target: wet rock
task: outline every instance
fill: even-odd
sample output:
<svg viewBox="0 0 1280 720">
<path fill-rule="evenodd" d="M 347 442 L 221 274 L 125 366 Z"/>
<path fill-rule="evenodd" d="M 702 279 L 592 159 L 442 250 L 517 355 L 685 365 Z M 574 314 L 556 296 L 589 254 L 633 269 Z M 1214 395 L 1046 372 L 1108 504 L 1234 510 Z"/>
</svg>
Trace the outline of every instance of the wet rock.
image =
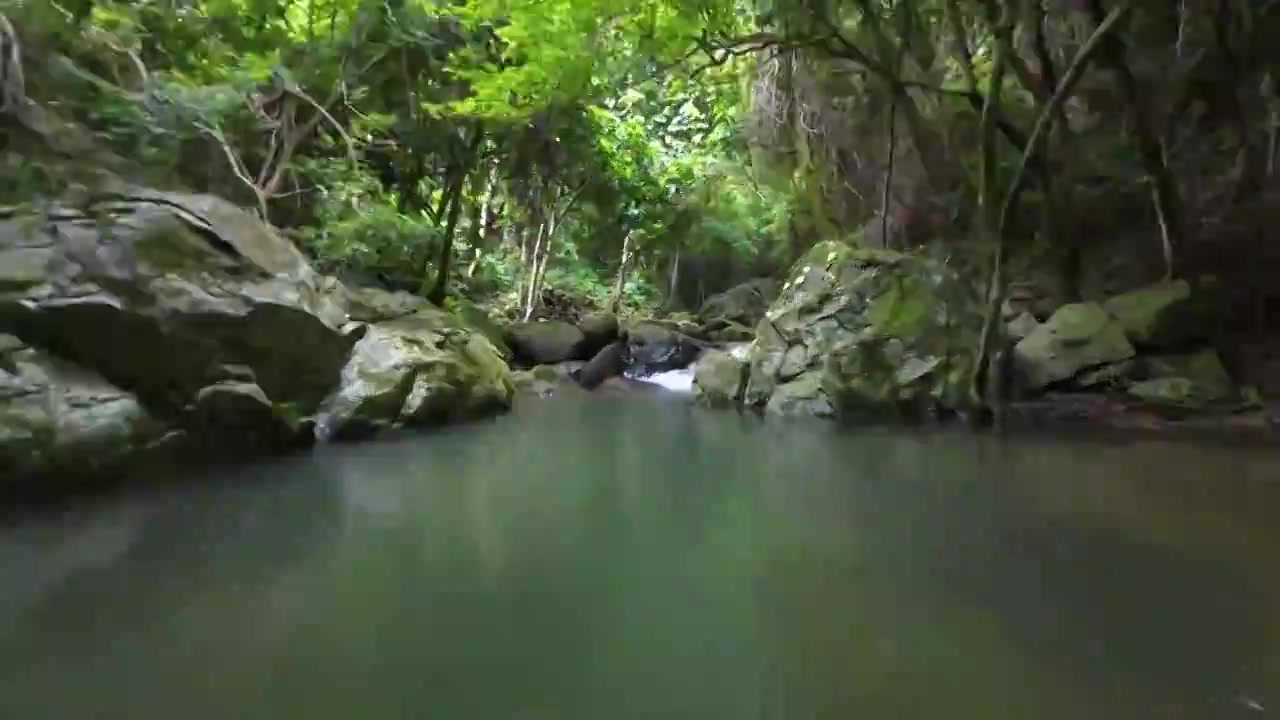
<svg viewBox="0 0 1280 720">
<path fill-rule="evenodd" d="M 1046 322 L 1015 345 L 1014 361 L 1025 390 L 1038 391 L 1054 383 L 1069 379 L 1084 370 L 1133 358 L 1135 354 L 1122 325 L 1100 305 L 1092 303 L 1077 303 L 1063 306 Z"/>
<path fill-rule="evenodd" d="M 700 356 L 696 364 L 693 385 L 695 399 L 704 406 L 721 409 L 736 407 L 741 404 L 748 376 L 748 366 L 745 360 L 728 351 L 716 350 L 708 350 Z"/>
<path fill-rule="evenodd" d="M 575 373 L 575 378 L 580 385 L 587 389 L 594 389 L 610 378 L 623 375 L 628 366 L 627 342 L 619 340 L 612 343 L 598 352 L 595 357 Z"/>
<path fill-rule="evenodd" d="M 690 365 L 696 358 L 701 350 L 700 344 L 689 336 L 669 327 L 654 321 L 644 321 L 629 328 L 626 335 L 629 367 L 635 374 L 648 374 L 684 368 Z"/>
</svg>

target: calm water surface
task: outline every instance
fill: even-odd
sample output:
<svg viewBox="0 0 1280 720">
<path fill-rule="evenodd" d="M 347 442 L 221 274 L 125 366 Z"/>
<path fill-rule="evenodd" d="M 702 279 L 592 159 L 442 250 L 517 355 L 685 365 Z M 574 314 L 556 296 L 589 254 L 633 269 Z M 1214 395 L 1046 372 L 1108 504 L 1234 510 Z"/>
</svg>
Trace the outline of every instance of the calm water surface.
<svg viewBox="0 0 1280 720">
<path fill-rule="evenodd" d="M 341 448 L 236 472 L 0 530 L 0 719 L 439 720 L 1098 719 L 1280 717 L 1280 453 L 1159 443 L 1005 442 L 963 435 L 840 432 L 819 423 L 772 424 L 697 411 L 676 395 L 528 400 L 510 417 L 430 435 Z"/>
</svg>

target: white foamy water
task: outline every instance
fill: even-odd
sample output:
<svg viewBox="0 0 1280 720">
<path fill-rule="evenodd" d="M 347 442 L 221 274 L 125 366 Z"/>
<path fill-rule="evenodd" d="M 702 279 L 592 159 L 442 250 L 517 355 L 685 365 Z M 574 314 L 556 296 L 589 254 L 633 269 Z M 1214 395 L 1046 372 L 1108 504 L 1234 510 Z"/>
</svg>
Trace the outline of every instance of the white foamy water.
<svg viewBox="0 0 1280 720">
<path fill-rule="evenodd" d="M 687 368 L 658 373 L 646 376 L 633 378 L 639 381 L 657 385 L 669 391 L 685 393 L 692 393 L 694 374 L 693 366 Z"/>
</svg>

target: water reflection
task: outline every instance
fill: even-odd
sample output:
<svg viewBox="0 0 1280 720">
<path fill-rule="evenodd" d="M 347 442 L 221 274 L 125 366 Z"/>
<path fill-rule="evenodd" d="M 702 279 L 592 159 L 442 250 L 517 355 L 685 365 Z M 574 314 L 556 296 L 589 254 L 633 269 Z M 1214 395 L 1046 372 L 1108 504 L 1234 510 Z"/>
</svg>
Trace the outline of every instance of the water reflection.
<svg viewBox="0 0 1280 720">
<path fill-rule="evenodd" d="M 1206 718 L 1249 717 L 1280 700 L 1280 538 L 1269 515 L 1280 495 L 1280 458 L 1270 454 L 1150 443 L 1132 446 L 995 440 L 948 434 L 842 433 L 822 423 L 775 423 L 698 411 L 679 396 L 641 393 L 634 396 L 571 396 L 523 405 L 515 415 L 469 427 L 325 451 L 63 519 L 13 529 L 0 539 L 0 717 L 243 718 L 453 717 L 458 718 Z"/>
</svg>

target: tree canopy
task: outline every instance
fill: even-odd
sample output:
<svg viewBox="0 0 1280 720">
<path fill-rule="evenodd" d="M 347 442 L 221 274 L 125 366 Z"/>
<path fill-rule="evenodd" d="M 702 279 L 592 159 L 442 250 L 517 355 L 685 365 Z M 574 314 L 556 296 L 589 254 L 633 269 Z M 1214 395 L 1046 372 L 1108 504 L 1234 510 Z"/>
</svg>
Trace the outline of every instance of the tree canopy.
<svg viewBox="0 0 1280 720">
<path fill-rule="evenodd" d="M 1142 3 L 1120 0 L 394 0 L 3 0 L 0 9 L 22 41 L 23 93 L 88 131 L 95 147 L 125 161 L 147 180 L 230 196 L 285 230 L 326 270 L 443 300 L 453 292 L 492 299 L 515 315 L 535 315 L 544 290 L 559 290 L 632 309 L 655 304 L 692 310 L 705 295 L 753 275 L 779 272 L 816 241 L 832 238 L 898 248 L 937 247 L 1000 295 L 1026 264 L 1055 267 L 1049 282 L 1067 299 L 1089 293 L 1093 224 L 1152 238 L 1168 275 L 1201 269 L 1208 250 L 1255 236 L 1275 168 L 1277 119 L 1275 30 L 1280 29 L 1280 6 L 1231 0 Z M 48 155 L 10 143 L 3 194 L 13 202 L 81 183 Z"/>
</svg>

